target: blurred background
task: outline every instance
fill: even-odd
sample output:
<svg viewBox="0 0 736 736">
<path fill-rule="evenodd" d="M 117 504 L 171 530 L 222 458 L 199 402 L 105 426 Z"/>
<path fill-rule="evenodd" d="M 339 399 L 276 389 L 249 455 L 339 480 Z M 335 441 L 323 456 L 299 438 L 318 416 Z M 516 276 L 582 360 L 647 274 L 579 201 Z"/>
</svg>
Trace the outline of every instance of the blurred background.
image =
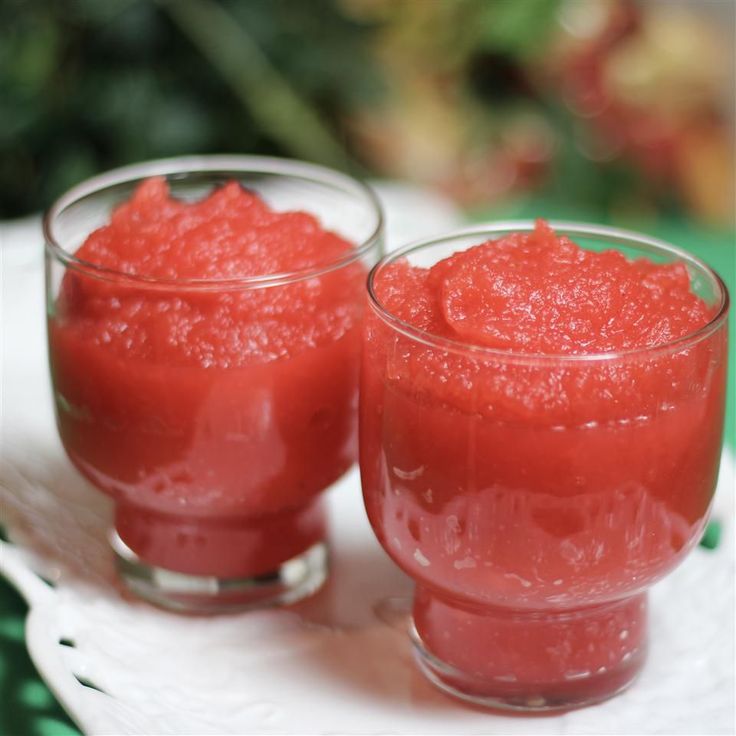
<svg viewBox="0 0 736 736">
<path fill-rule="evenodd" d="M 69 186 L 94 173 L 136 160 L 196 152 L 240 152 L 284 155 L 320 162 L 359 175 L 415 182 L 442 192 L 471 212 L 571 216 L 608 221 L 636 221 L 680 217 L 732 231 L 734 223 L 734 0 L 105 0 L 5 0 L 0 6 L 0 220 L 37 212 Z"/>
<path fill-rule="evenodd" d="M 411 182 L 445 195 L 474 217 L 544 216 L 626 224 L 687 247 L 714 265 L 736 290 L 734 201 L 735 49 L 736 0 L 1 0 L 0 5 L 0 221 L 39 212 L 68 187 L 97 172 L 139 160 L 188 153 L 228 152 L 274 154 L 316 161 L 364 177 Z M 0 733 L 60 736 L 78 733 L 33 669 L 22 638 L 26 604 L 0 579 Z M 726 435 L 734 448 L 736 404 L 730 401 Z M 729 387 L 733 398 L 736 375 L 732 367 Z"/>
</svg>

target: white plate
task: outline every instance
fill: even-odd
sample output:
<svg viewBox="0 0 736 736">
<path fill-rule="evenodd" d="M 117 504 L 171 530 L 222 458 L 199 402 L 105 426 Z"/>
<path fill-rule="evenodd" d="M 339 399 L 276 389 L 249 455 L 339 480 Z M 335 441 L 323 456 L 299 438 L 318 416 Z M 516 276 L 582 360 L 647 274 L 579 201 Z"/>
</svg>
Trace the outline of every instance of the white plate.
<svg viewBox="0 0 736 736">
<path fill-rule="evenodd" d="M 651 655 L 639 681 L 627 693 L 598 706 L 554 717 L 530 718 L 490 715 L 464 707 L 435 691 L 414 669 L 404 626 L 412 586 L 379 549 L 365 519 L 355 471 L 330 492 L 334 563 L 329 585 L 316 597 L 290 609 L 212 618 L 179 617 L 123 597 L 115 584 L 105 534 L 110 514 L 109 502 L 81 479 L 65 458 L 54 429 L 45 354 L 41 256 L 37 222 L 4 233 L 2 284 L 3 375 L 2 462 L 0 469 L 0 517 L 9 528 L 13 543 L 0 545 L 0 571 L 25 595 L 30 607 L 26 634 L 30 653 L 42 676 L 83 731 L 90 734 L 452 733 L 457 734 L 725 734 L 734 732 L 734 624 L 733 465 L 725 457 L 715 511 L 724 524 L 724 539 L 717 551 L 695 550 L 681 567 L 653 590 Z M 429 210 L 416 192 L 400 201 L 389 192 L 389 218 L 396 207 L 407 224 Z M 393 242 L 418 235 L 407 227 Z M 96 684 L 104 693 L 82 685 L 77 678 Z"/>
</svg>

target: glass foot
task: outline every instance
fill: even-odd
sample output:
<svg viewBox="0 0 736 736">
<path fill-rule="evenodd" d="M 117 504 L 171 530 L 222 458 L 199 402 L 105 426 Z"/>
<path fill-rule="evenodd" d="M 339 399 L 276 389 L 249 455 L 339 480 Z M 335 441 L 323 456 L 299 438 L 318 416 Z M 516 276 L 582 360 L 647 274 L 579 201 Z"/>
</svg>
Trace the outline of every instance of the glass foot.
<svg viewBox="0 0 736 736">
<path fill-rule="evenodd" d="M 622 692 L 633 683 L 640 671 L 644 660 L 644 652 L 640 652 L 636 658 L 626 663 L 616 672 L 601 674 L 594 673 L 586 676 L 574 683 L 562 684 L 539 683 L 535 686 L 528 683 L 521 689 L 500 687 L 463 672 L 440 660 L 427 650 L 413 625 L 410 631 L 416 661 L 423 675 L 436 687 L 447 695 L 483 708 L 494 710 L 522 712 L 561 712 L 602 702 Z"/>
<path fill-rule="evenodd" d="M 455 600 L 445 598 L 419 585 L 415 595 L 413 626 L 410 633 L 418 665 L 425 676 L 437 687 L 449 695 L 486 708 L 529 712 L 562 711 L 594 704 L 618 694 L 632 683 L 642 668 L 646 655 L 646 596 L 639 594 L 624 600 L 581 609 L 532 611 L 462 605 Z"/>
<path fill-rule="evenodd" d="M 220 577 L 182 573 L 149 564 L 139 558 L 125 543 L 113 529 L 110 534 L 110 543 L 115 554 L 118 573 L 125 586 L 137 596 L 157 606 L 181 612 L 207 614 L 223 613 L 290 604 L 315 593 L 326 580 L 328 569 L 327 545 L 323 542 L 316 543 L 301 554 L 288 560 L 272 571 L 254 576 L 240 577 Z"/>
</svg>

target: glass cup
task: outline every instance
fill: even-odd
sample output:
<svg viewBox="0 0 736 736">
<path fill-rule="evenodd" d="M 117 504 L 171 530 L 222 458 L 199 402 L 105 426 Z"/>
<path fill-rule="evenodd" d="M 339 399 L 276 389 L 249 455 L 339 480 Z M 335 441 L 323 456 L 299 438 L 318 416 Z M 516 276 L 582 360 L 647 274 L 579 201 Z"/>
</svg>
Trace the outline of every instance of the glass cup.
<svg viewBox="0 0 736 736">
<path fill-rule="evenodd" d="M 661 241 L 619 229 L 571 223 L 551 223 L 554 229 L 592 250 L 614 247 L 629 256 L 685 264 L 696 292 L 714 308 L 715 317 L 697 332 L 654 348 L 584 356 L 535 355 L 485 348 L 429 334 L 399 319 L 382 304 L 375 290 L 386 268 L 400 259 L 425 268 L 456 252 L 512 232 L 533 230 L 533 222 L 511 222 L 479 227 L 403 248 L 385 257 L 370 273 L 361 381 L 360 460 L 365 505 L 373 530 L 389 556 L 416 581 L 411 636 L 420 670 L 446 693 L 482 706 L 523 711 L 544 711 L 582 706 L 608 698 L 627 687 L 643 666 L 647 644 L 647 588 L 675 568 L 702 535 L 716 484 L 722 440 L 726 380 L 728 295 L 722 280 L 700 260 Z"/>
<path fill-rule="evenodd" d="M 380 255 L 383 233 L 382 209 L 371 190 L 354 179 L 329 169 L 295 161 L 245 156 L 200 156 L 148 162 L 111 171 L 81 183 L 62 196 L 45 215 L 47 303 L 50 365 L 59 433 L 68 456 L 85 477 L 115 500 L 112 544 L 122 581 L 138 595 L 164 607 L 203 612 L 289 603 L 314 592 L 327 577 L 326 522 L 321 495 L 357 458 L 357 399 L 364 282 L 369 269 Z M 314 268 L 242 278 L 166 279 L 132 276 L 80 260 L 74 253 L 92 231 L 108 222 L 113 207 L 128 199 L 142 179 L 165 175 L 173 197 L 197 201 L 223 182 L 234 180 L 260 195 L 276 211 L 305 211 L 319 218 L 321 225 L 355 244 L 349 255 Z M 235 305 L 258 339 L 263 322 L 279 320 L 295 299 L 309 299 L 314 311 L 298 316 L 301 331 L 339 315 L 339 334 L 283 356 L 274 345 L 271 359 L 240 366 L 177 364 L 109 350 L 95 320 L 116 310 L 129 315 L 140 309 L 166 311 L 175 302 L 217 333 L 221 305 Z M 132 337 L 155 342 L 154 327 Z"/>
</svg>

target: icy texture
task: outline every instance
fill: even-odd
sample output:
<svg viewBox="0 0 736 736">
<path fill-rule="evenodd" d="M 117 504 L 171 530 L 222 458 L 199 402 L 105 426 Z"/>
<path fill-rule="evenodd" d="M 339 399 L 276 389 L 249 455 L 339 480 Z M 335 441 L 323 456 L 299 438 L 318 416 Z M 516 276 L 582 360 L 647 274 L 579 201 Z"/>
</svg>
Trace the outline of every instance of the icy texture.
<svg viewBox="0 0 736 736">
<path fill-rule="evenodd" d="M 680 264 L 659 265 L 645 259 L 630 261 L 617 251 L 591 252 L 556 234 L 541 220 L 532 233 L 514 234 L 470 248 L 424 269 L 401 260 L 387 266 L 376 280 L 377 297 L 389 313 L 430 334 L 455 341 L 459 349 L 444 349 L 396 335 L 372 314 L 368 319 L 367 340 L 382 357 L 389 382 L 433 403 L 439 400 L 465 411 L 507 420 L 530 419 L 546 424 L 641 420 L 671 408 L 670 401 L 693 394 L 708 381 L 717 345 L 709 341 L 659 352 L 647 350 L 687 335 L 706 324 L 714 310 L 691 291 L 688 271 Z M 639 350 L 619 357 L 569 362 L 553 356 L 578 356 Z M 463 352 L 463 345 L 496 349 L 494 353 Z"/>
<path fill-rule="evenodd" d="M 559 237 L 540 219 L 533 232 L 512 234 L 453 255 L 427 270 L 399 262 L 388 267 L 377 285 L 379 296 L 389 310 L 418 328 L 476 345 L 534 354 L 586 354 L 654 347 L 686 335 L 705 324 L 712 313 L 708 306 L 691 291 L 688 273 L 683 264 L 655 264 L 647 259 L 628 260 L 618 251 L 610 250 L 598 253 L 584 250 L 564 236 Z"/>
<path fill-rule="evenodd" d="M 58 305 L 59 320 L 73 325 L 86 340 L 106 346 L 118 355 L 171 364 L 227 368 L 283 358 L 338 339 L 357 322 L 360 302 L 355 296 L 362 286 L 365 271 L 358 263 L 323 276 L 276 287 L 197 292 L 180 285 L 150 288 L 114 278 L 99 281 L 70 271 L 65 278 Z M 93 232 L 76 254 L 78 258 L 121 274 L 169 280 L 190 279 L 233 279 L 297 271 L 328 265 L 350 254 L 353 244 L 322 228 L 314 217 L 304 212 L 274 212 L 255 194 L 245 190 L 235 182 L 229 182 L 199 202 L 187 203 L 171 198 L 165 179 L 153 178 L 142 183 L 131 198 L 113 212 L 110 223 Z"/>
</svg>

